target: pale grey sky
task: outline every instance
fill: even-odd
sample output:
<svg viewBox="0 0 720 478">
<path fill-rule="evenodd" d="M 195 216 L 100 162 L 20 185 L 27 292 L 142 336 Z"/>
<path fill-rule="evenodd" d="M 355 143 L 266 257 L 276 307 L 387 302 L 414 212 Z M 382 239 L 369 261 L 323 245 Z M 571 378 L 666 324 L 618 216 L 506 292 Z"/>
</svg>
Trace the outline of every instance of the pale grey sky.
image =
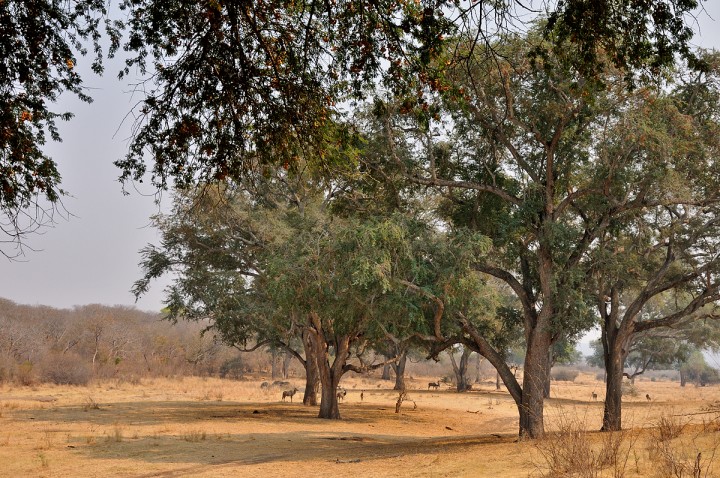
<svg viewBox="0 0 720 478">
<path fill-rule="evenodd" d="M 0 297 L 24 304 L 38 304 L 62 307 L 92 303 L 115 305 L 133 305 L 135 300 L 128 290 L 140 274 L 138 251 L 149 242 L 157 242 L 157 232 L 148 226 L 150 216 L 158 211 L 151 188 L 147 186 L 124 197 L 117 179 L 119 173 L 112 163 L 124 155 L 131 119 L 119 127 L 134 102 L 127 92 L 130 88 L 117 80 L 115 76 L 121 65 L 116 61 L 107 64 L 105 77 L 100 78 L 90 73 L 83 75 L 95 101 L 88 105 L 72 100 L 62 105 L 76 114 L 74 119 L 59 126 L 64 142 L 48 145 L 47 151 L 58 162 L 63 179 L 63 187 L 72 195 L 64 200 L 65 207 L 75 216 L 66 221 L 60 218 L 54 228 L 46 229 L 43 234 L 30 236 L 26 243 L 37 251 L 27 249 L 23 261 L 10 262 L 0 258 Z M 698 46 L 720 48 L 720 0 L 704 1 L 706 12 L 699 16 L 699 32 L 694 41 Z M 146 296 L 136 304 L 141 309 L 156 311 L 162 307 L 163 282 L 155 282 Z M 162 207 L 169 207 L 170 199 L 166 196 Z M 90 61 L 86 58 L 81 60 L 81 65 Z"/>
</svg>

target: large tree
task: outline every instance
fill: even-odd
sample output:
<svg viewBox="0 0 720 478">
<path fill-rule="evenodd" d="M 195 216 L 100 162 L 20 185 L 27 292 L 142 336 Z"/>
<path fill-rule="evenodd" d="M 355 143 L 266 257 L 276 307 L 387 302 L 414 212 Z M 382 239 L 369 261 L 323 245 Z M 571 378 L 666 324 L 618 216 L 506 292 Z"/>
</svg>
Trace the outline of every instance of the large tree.
<svg viewBox="0 0 720 478">
<path fill-rule="evenodd" d="M 589 284 L 593 290 L 601 321 L 607 380 L 603 430 L 618 430 L 621 426 L 621 384 L 624 364 L 632 349 L 635 335 L 677 326 L 683 322 L 717 314 L 708 307 L 720 299 L 720 262 L 717 238 L 720 228 L 717 218 L 720 206 L 720 174 L 718 133 L 720 129 L 718 74 L 718 55 L 714 53 L 702 55 L 708 68 L 706 72 L 685 74 L 681 71 L 674 71 L 674 80 L 660 89 L 647 88 L 630 97 L 623 115 L 604 129 L 598 153 L 607 160 L 607 173 L 600 184 L 613 189 L 613 196 L 626 202 L 618 214 L 606 209 L 597 219 L 609 224 L 597 237 L 599 247 L 595 250 Z"/>
<path fill-rule="evenodd" d="M 405 103 L 396 108 L 392 103 L 375 108 L 384 119 L 389 151 L 395 155 L 395 164 L 409 182 L 438 189 L 447 199 L 440 211 L 455 225 L 477 229 L 493 239 L 495 252 L 476 264 L 476 270 L 506 283 L 519 302 L 517 317 L 524 330 L 526 351 L 522 386 L 502 358 L 470 324 L 462 323 L 473 347 L 497 367 L 520 411 L 520 435 L 539 436 L 543 433 L 543 392 L 549 379 L 550 349 L 560 339 L 572 336 L 592 325 L 597 296 L 590 285 L 595 251 L 610 252 L 603 239 L 633 221 L 655 219 L 664 233 L 675 233 L 665 219 L 698 208 L 708 217 L 698 221 L 714 228 L 713 214 L 705 207 L 715 201 L 713 148 L 712 121 L 705 119 L 699 123 L 686 119 L 669 101 L 657 100 L 659 93 L 652 88 L 627 90 L 627 70 L 615 69 L 609 60 L 591 74 L 577 67 L 584 52 L 570 43 L 541 59 L 530 55 L 546 42 L 538 32 L 519 37 L 512 35 L 492 45 L 492 54 L 476 46 L 471 38 L 458 37 L 455 49 L 437 64 L 442 73 L 439 87 L 446 102 L 440 107 L 414 110 Z M 693 302 L 691 308 L 713 299 L 715 282 L 710 280 L 707 293 Z M 699 238 L 712 248 L 711 234 L 702 233 L 702 225 L 693 221 L 683 227 L 698 227 Z M 614 130 L 627 135 L 616 143 L 608 139 Z M 467 52 L 463 62 L 454 62 L 458 50 Z M 403 153 L 409 144 L 415 154 Z M 610 152 L 615 145 L 623 150 Z"/>
<path fill-rule="evenodd" d="M 226 343 L 247 351 L 268 345 L 274 349 L 283 348 L 299 360 L 306 370 L 306 384 L 303 402 L 308 405 L 316 405 L 319 379 L 307 335 L 301 328 L 294 327 L 291 318 L 278 310 L 264 291 L 252 285 L 264 271 L 268 248 L 275 237 L 287 237 L 292 231 L 282 219 L 289 209 L 305 208 L 306 204 L 301 179 L 280 174 L 279 178 L 257 178 L 264 185 L 253 189 L 252 194 L 242 187 L 216 184 L 176 193 L 172 213 L 154 217 L 154 223 L 161 233 L 161 243 L 147 246 L 142 252 L 143 277 L 134 284 L 133 291 L 138 297 L 146 292 L 152 280 L 166 274 L 173 275 L 175 281 L 166 289 L 167 318 L 171 320 L 207 320 Z M 279 193 L 277 183 L 285 181 L 285 190 L 296 202 L 293 207 L 289 197 Z"/>
</svg>

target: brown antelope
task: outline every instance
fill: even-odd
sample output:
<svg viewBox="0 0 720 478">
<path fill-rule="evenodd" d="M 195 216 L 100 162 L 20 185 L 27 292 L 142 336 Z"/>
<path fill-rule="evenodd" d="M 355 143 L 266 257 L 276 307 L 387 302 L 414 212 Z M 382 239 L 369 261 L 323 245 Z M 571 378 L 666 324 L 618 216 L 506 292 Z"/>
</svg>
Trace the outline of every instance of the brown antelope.
<svg viewBox="0 0 720 478">
<path fill-rule="evenodd" d="M 282 395 L 282 399 L 284 402 L 286 397 L 290 397 L 292 403 L 293 398 L 294 394 L 299 390 L 296 388 L 291 389 L 293 390 L 283 391 Z"/>
<path fill-rule="evenodd" d="M 593 391 L 592 394 L 592 399 L 593 401 L 597 401 L 597 393 Z"/>
<path fill-rule="evenodd" d="M 440 385 L 436 382 L 431 382 L 429 383 L 428 384 L 428 390 L 430 390 L 432 388 L 436 390 L 438 390 Z"/>
<path fill-rule="evenodd" d="M 343 390 L 337 392 L 336 396 L 339 401 L 342 401 L 347 394 L 347 390 Z"/>
<path fill-rule="evenodd" d="M 651 401 L 651 398 L 649 394 L 646 394 L 646 397 L 647 401 Z"/>
</svg>

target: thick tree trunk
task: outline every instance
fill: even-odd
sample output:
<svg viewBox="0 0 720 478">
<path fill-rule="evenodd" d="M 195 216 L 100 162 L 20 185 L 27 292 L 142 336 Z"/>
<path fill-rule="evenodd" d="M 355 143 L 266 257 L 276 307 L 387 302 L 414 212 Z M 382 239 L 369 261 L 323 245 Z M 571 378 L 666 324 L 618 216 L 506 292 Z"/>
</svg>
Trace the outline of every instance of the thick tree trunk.
<svg viewBox="0 0 720 478">
<path fill-rule="evenodd" d="M 551 344 L 551 337 L 549 331 L 541 330 L 537 327 L 528 334 L 528 342 L 523 372 L 522 402 L 519 408 L 520 416 L 519 431 L 520 437 L 535 438 L 541 438 L 544 434 L 544 391 L 548 376 L 549 349 Z"/>
<path fill-rule="evenodd" d="M 681 370 L 679 371 L 680 375 L 680 385 L 681 387 L 685 387 L 687 382 L 687 377 L 685 373 Z"/>
<path fill-rule="evenodd" d="M 501 390 L 501 380 L 499 372 L 496 372 L 496 390 Z"/>
<path fill-rule="evenodd" d="M 611 351 L 617 347 L 612 347 L 609 354 L 606 354 L 605 360 L 606 376 L 606 394 L 604 407 L 602 431 L 616 431 L 621 430 L 622 398 L 623 362 L 622 354 L 619 350 Z"/>
<path fill-rule="evenodd" d="M 337 396 L 337 388 L 340 381 L 340 377 L 335 378 L 332 374 L 328 375 L 321 373 L 321 377 L 325 376 L 325 380 L 321 379 L 322 387 L 320 409 L 318 418 L 331 419 L 341 419 Z"/>
<path fill-rule="evenodd" d="M 465 347 L 458 363 L 455 359 L 454 355 L 450 349 L 449 353 L 454 372 L 456 377 L 457 389 L 458 392 L 463 392 L 469 389 L 469 382 L 467 378 L 467 374 L 469 358 L 472 353 L 472 349 Z"/>
<path fill-rule="evenodd" d="M 320 382 L 317 361 L 309 333 L 308 334 L 307 330 L 303 332 L 303 344 L 306 358 L 304 363 L 306 375 L 305 385 L 305 389 L 303 397 L 303 404 L 307 406 L 314 406 L 318 405 L 317 395 L 319 390 Z"/>
<path fill-rule="evenodd" d="M 394 390 L 402 391 L 406 389 L 405 386 L 404 377 L 407 359 L 407 351 L 403 351 L 400 355 L 397 361 L 392 366 L 395 373 L 395 383 Z"/>
<path fill-rule="evenodd" d="M 322 328 L 322 324 L 318 316 L 313 314 L 310 318 L 312 326 L 307 329 L 317 363 L 320 381 L 322 387 L 320 409 L 318 418 L 329 419 L 341 419 L 337 397 L 337 388 L 345 371 L 345 367 L 349 354 L 350 336 L 331 336 L 331 342 L 334 346 L 334 360 L 330 362 L 330 353 L 328 341 Z"/>
</svg>

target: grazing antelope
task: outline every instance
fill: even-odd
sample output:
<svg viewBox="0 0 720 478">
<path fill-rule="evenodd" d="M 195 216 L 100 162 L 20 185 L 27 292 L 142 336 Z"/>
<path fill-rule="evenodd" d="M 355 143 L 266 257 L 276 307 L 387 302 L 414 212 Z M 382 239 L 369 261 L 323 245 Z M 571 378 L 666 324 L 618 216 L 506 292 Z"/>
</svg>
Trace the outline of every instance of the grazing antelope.
<svg viewBox="0 0 720 478">
<path fill-rule="evenodd" d="M 336 396 L 339 401 L 342 401 L 347 394 L 347 390 L 343 390 L 337 392 Z"/>
<path fill-rule="evenodd" d="M 591 396 L 593 401 L 597 401 L 597 393 L 593 391 Z"/>
<path fill-rule="evenodd" d="M 286 397 L 290 397 L 292 403 L 293 398 L 294 394 L 299 390 L 297 388 L 293 388 L 292 390 L 287 391 L 283 391 L 282 395 L 282 399 L 284 402 Z"/>
<path fill-rule="evenodd" d="M 438 390 L 440 385 L 436 382 L 431 382 L 429 383 L 428 384 L 428 390 L 430 390 L 432 388 L 436 390 Z"/>
<path fill-rule="evenodd" d="M 647 401 L 651 401 L 651 398 L 649 394 L 646 394 L 646 397 Z"/>
</svg>

